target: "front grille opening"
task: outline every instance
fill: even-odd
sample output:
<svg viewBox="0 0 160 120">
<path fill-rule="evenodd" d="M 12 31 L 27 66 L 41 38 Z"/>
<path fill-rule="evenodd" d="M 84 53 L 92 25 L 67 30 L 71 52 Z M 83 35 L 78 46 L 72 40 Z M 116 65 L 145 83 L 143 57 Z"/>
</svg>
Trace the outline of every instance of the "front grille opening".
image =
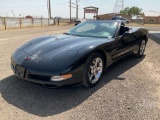
<svg viewBox="0 0 160 120">
<path fill-rule="evenodd" d="M 30 74 L 29 73 L 28 78 L 37 80 L 50 81 L 50 76 L 46 76 L 38 75 Z"/>
</svg>

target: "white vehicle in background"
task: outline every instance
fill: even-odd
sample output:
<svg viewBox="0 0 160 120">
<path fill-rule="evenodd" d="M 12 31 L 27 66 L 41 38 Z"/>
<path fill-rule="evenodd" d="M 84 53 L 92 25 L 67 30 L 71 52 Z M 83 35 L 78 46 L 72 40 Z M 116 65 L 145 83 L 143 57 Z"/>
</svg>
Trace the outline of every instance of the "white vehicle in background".
<svg viewBox="0 0 160 120">
<path fill-rule="evenodd" d="M 126 18 L 121 17 L 123 16 L 115 16 L 111 19 L 114 20 L 119 20 L 123 22 L 124 23 L 128 23 L 129 25 L 130 22 L 131 21 Z"/>
<path fill-rule="evenodd" d="M 78 20 L 74 21 L 75 26 L 82 22 L 86 21 L 86 19 L 76 19 Z"/>
<path fill-rule="evenodd" d="M 129 25 L 130 22 L 131 21 L 126 18 L 123 18 L 124 23 L 128 23 Z"/>
</svg>

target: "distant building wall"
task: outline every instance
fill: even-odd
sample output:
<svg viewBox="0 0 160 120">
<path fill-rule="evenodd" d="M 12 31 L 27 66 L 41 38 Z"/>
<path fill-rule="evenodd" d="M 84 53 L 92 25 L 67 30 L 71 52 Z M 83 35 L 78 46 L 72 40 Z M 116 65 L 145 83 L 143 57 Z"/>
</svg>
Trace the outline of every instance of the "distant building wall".
<svg viewBox="0 0 160 120">
<path fill-rule="evenodd" d="M 144 19 L 130 19 L 130 23 L 135 23 L 140 24 L 144 24 Z"/>
<path fill-rule="evenodd" d="M 146 16 L 148 17 L 144 17 L 144 23 L 147 24 L 159 24 L 160 22 L 159 21 L 159 17 L 152 17 Z"/>
<path fill-rule="evenodd" d="M 121 16 L 125 18 L 130 19 L 131 17 L 127 15 L 118 14 L 112 13 L 108 13 L 110 14 L 105 14 L 96 16 L 96 19 L 99 20 L 111 20 L 113 18 L 111 17 L 117 16 Z"/>
<path fill-rule="evenodd" d="M 160 15 L 158 19 L 158 24 L 160 24 Z"/>
</svg>

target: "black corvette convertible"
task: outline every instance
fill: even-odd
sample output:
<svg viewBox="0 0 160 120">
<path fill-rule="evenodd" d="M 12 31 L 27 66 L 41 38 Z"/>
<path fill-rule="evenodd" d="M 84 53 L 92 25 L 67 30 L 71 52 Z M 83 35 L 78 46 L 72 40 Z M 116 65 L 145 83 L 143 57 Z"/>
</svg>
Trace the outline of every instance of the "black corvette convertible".
<svg viewBox="0 0 160 120">
<path fill-rule="evenodd" d="M 58 87 L 69 84 L 82 83 L 87 87 L 92 87 L 99 82 L 103 72 L 106 68 L 114 62 L 123 57 L 129 54 L 133 54 L 137 57 L 142 57 L 144 53 L 146 44 L 148 40 L 148 30 L 144 28 L 133 27 L 133 28 L 126 27 L 122 25 L 120 21 L 107 21 L 105 20 L 93 21 L 92 20 L 81 23 L 67 32 L 63 34 L 55 36 L 53 35 L 36 38 L 26 43 L 20 47 L 12 54 L 11 59 L 11 67 L 14 72 L 18 77 L 26 80 L 32 82 L 42 84 L 46 86 Z"/>
</svg>

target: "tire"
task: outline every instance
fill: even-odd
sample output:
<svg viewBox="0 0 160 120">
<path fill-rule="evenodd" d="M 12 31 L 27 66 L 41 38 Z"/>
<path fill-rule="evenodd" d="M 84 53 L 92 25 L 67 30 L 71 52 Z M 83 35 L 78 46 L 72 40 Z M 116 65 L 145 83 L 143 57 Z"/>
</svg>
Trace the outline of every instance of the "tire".
<svg viewBox="0 0 160 120">
<path fill-rule="evenodd" d="M 88 87 L 92 87 L 94 86 L 99 82 L 103 72 L 104 68 L 104 61 L 102 55 L 99 53 L 94 53 L 92 54 L 87 58 L 85 66 L 83 72 L 83 78 L 82 82 L 84 86 Z"/>
<path fill-rule="evenodd" d="M 142 58 L 140 57 L 144 56 L 145 49 L 146 45 L 146 41 L 147 40 L 143 39 L 140 44 L 139 47 L 138 53 L 134 55 L 138 58 Z"/>
</svg>

